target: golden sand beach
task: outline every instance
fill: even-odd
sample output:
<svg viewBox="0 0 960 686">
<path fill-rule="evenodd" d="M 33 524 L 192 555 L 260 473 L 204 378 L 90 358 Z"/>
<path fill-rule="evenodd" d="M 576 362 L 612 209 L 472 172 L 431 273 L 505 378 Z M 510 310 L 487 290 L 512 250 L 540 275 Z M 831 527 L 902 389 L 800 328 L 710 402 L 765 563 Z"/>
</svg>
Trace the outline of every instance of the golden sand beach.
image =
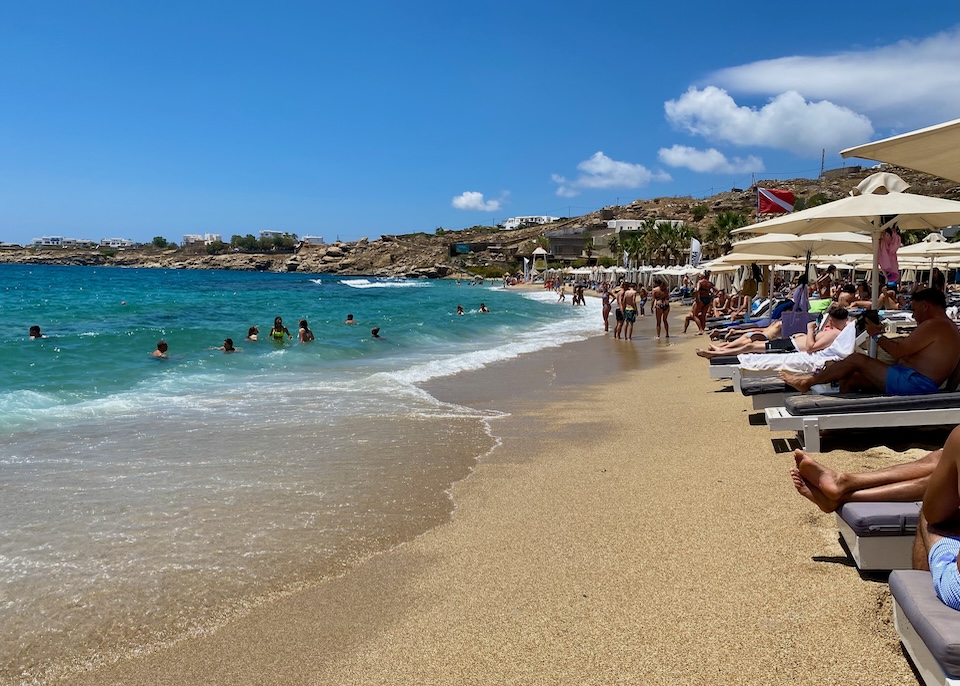
<svg viewBox="0 0 960 686">
<path fill-rule="evenodd" d="M 451 491 L 457 508 L 452 519 L 412 541 L 369 560 L 343 576 L 256 609 L 217 632 L 67 680 L 77 684 L 809 684 L 913 684 L 917 681 L 895 637 L 886 583 L 861 578 L 840 547 L 832 520 L 796 494 L 788 476 L 793 455 L 774 440 L 791 438 L 758 425 L 747 401 L 708 376 L 705 362 L 694 355 L 698 336 L 677 336 L 669 343 L 652 341 L 653 318 L 637 323 L 638 340 L 629 343 L 604 336 L 475 373 L 432 390 L 512 412 L 492 426 L 503 444 Z M 875 468 L 914 457 L 882 448 L 859 452 L 831 451 L 823 461 L 847 469 Z M 686 308 L 677 308 L 672 317 L 677 332 Z"/>
</svg>

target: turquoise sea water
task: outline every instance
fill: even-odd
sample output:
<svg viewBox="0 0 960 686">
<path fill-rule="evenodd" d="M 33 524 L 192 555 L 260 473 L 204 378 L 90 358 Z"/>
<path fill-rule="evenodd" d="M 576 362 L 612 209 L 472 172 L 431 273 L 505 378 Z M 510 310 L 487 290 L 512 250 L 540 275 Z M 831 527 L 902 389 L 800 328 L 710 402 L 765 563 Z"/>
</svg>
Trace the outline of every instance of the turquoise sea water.
<svg viewBox="0 0 960 686">
<path fill-rule="evenodd" d="M 594 335 L 600 330 L 598 308 L 573 308 L 545 292 L 526 293 L 449 281 L 414 281 L 267 273 L 0 265 L 0 437 L 0 683 L 20 683 L 208 629 L 263 598 L 342 571 L 361 558 L 407 539 L 450 516 L 449 487 L 498 444 L 488 422 L 496 413 L 442 403 L 417 384 Z M 306 318 L 317 339 L 310 344 L 274 343 L 265 336 L 277 315 L 296 337 L 298 319 Z M 170 343 L 169 360 L 149 357 L 161 337 Z M 230 336 L 242 352 L 229 355 L 214 349 Z M 260 342 L 243 340 L 250 325 L 260 327 Z M 48 338 L 28 340 L 30 325 L 39 325 Z M 382 341 L 370 337 L 373 326 L 381 327 Z M 342 324 L 349 312 L 359 324 Z M 481 301 L 492 311 L 478 313 Z"/>
</svg>

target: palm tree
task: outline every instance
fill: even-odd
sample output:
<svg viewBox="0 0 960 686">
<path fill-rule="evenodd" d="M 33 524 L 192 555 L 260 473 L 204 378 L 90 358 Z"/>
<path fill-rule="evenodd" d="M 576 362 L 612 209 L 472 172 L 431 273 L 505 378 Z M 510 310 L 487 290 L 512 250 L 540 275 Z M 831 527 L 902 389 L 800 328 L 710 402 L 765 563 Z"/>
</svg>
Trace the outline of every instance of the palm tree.
<svg viewBox="0 0 960 686">
<path fill-rule="evenodd" d="M 733 230 L 747 225 L 747 218 L 739 212 L 725 211 L 719 213 L 713 223 L 708 227 L 705 239 L 706 245 L 711 255 L 716 256 L 724 255 L 730 252 L 732 245 L 731 235 Z"/>
<path fill-rule="evenodd" d="M 595 248 L 595 242 L 593 236 L 588 236 L 585 241 L 583 250 L 586 255 L 588 259 L 591 258 Z"/>
<path fill-rule="evenodd" d="M 620 255 L 620 242 L 619 238 L 615 233 L 609 237 L 607 245 L 610 251 L 614 256 Z"/>
<path fill-rule="evenodd" d="M 623 250 L 634 264 L 639 264 L 640 258 L 643 252 L 643 244 L 638 233 L 630 233 L 620 240 L 622 250 Z"/>
</svg>

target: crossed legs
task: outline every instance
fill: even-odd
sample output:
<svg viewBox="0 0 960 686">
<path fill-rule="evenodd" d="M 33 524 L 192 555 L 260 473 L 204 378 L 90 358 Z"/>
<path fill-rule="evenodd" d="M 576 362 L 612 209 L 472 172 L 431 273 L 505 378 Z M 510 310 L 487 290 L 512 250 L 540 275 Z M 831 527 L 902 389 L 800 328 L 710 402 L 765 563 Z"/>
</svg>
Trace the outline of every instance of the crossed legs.
<svg viewBox="0 0 960 686">
<path fill-rule="evenodd" d="M 816 461 L 801 450 L 796 450 L 794 455 L 796 466 L 790 470 L 791 478 L 797 491 L 825 512 L 832 512 L 846 502 L 885 502 L 892 501 L 909 502 L 923 499 L 929 480 L 941 460 L 942 450 L 933 451 L 915 461 L 863 473 L 851 473 L 834 470 Z"/>
</svg>

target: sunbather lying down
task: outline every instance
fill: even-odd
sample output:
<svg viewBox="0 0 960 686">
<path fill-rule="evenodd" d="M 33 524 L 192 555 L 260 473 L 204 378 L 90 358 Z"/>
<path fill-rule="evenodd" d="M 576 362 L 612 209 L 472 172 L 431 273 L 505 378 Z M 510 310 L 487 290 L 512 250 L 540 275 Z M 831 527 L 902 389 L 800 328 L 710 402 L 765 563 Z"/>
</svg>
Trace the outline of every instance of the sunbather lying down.
<svg viewBox="0 0 960 686">
<path fill-rule="evenodd" d="M 960 568 L 957 563 L 960 550 L 960 426 L 951 432 L 942 450 L 934 451 L 913 462 L 863 473 L 847 473 L 830 469 L 798 450 L 794 454 L 796 466 L 789 471 L 796 491 L 826 512 L 831 512 L 846 502 L 908 501 L 923 500 L 914 548 L 913 568 L 931 571 L 934 588 L 941 601 L 954 609 L 960 610 Z"/>
<path fill-rule="evenodd" d="M 761 332 L 748 333 L 727 344 L 711 345 L 706 349 L 697 349 L 695 354 L 708 359 L 715 357 L 775 351 L 786 352 L 816 352 L 827 349 L 837 338 L 848 322 L 848 312 L 844 307 L 832 306 L 826 315 L 823 327 L 818 332 L 814 321 L 809 324 L 805 333 L 796 334 L 788 338 L 779 338 L 782 327 L 779 319 Z"/>
</svg>

